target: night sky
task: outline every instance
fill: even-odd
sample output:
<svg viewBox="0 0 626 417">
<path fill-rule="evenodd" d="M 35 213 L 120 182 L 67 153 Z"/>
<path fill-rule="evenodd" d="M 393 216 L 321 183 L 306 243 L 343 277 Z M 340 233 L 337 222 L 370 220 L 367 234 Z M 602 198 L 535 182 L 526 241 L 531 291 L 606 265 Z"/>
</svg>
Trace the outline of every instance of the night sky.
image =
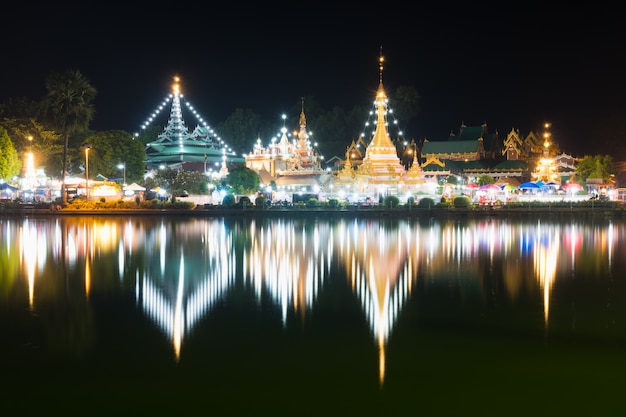
<svg viewBox="0 0 626 417">
<path fill-rule="evenodd" d="M 623 98 L 626 93 L 623 65 L 625 29 L 617 10 L 594 11 L 588 7 L 546 10 L 505 6 L 430 4 L 422 10 L 417 3 L 398 7 L 384 1 L 374 7 L 338 5 L 328 7 L 319 2 L 294 2 L 274 6 L 225 1 L 213 10 L 210 3 L 173 3 L 174 7 L 125 7 L 87 3 L 77 6 L 17 4 L 13 13 L 3 15 L 3 62 L 0 66 L 0 102 L 11 97 L 43 98 L 45 78 L 53 72 L 78 68 L 99 92 L 94 103 L 96 114 L 90 128 L 97 130 L 119 129 L 134 132 L 170 91 L 174 75 L 181 76 L 184 96 L 213 128 L 223 121 L 237 108 L 249 108 L 269 120 L 280 122 L 280 115 L 294 106 L 304 96 L 314 96 L 327 111 L 334 107 L 371 106 L 378 83 L 378 58 L 381 47 L 385 60 L 383 82 L 388 93 L 399 86 L 414 86 L 420 96 L 420 112 L 404 133 L 407 138 L 442 140 L 462 124 L 479 125 L 484 122 L 503 137 L 513 128 L 524 133 L 540 130 L 545 121 L 552 123 L 552 134 L 562 151 L 576 156 L 612 152 L 617 160 L 626 158 L 626 143 L 622 120 L 626 112 Z M 346 140 L 346 146 L 361 133 L 357 132 Z"/>
</svg>

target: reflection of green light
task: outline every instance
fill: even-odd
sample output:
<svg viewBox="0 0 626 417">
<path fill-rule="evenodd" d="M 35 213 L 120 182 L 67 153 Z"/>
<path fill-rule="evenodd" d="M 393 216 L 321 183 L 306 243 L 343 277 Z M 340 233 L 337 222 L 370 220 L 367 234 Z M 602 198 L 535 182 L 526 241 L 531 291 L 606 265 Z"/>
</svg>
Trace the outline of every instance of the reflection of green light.
<svg viewBox="0 0 626 417">
<path fill-rule="evenodd" d="M 2 270 L 2 274 L 0 274 L 0 294 L 7 297 L 14 292 L 14 288 L 20 269 L 20 261 L 19 256 L 11 256 L 11 252 L 3 249 L 0 253 L 0 270 Z M 2 239 L 4 244 L 12 245 L 10 237 L 6 237 Z"/>
</svg>

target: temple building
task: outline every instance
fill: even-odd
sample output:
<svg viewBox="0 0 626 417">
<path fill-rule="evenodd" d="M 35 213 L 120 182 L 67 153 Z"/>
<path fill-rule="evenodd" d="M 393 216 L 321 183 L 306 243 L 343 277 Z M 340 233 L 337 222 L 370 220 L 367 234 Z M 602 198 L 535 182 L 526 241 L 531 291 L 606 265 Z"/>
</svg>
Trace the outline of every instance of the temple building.
<svg viewBox="0 0 626 417">
<path fill-rule="evenodd" d="M 544 133 L 531 132 L 523 138 L 519 130 L 511 129 L 502 143 L 498 137 L 498 133 L 489 133 L 486 122 L 479 126 L 466 126 L 463 122 L 458 136 L 451 134 L 447 141 L 433 141 L 425 140 L 421 148 L 422 168 L 427 176 L 445 177 L 452 175 L 464 178 L 469 183 L 483 175 L 489 175 L 499 182 L 513 182 L 540 181 L 557 185 L 566 181 L 574 175 L 577 160 L 570 155 L 560 154 L 558 146 L 550 141 L 549 123 L 544 124 Z"/>
<path fill-rule="evenodd" d="M 184 96 L 180 93 L 179 77 L 175 77 L 175 82 L 173 86 L 173 91 L 170 97 L 172 103 L 169 120 L 162 133 L 159 134 L 157 140 L 146 144 L 146 168 L 148 172 L 166 167 L 181 171 L 195 171 L 214 174 L 221 177 L 228 173 L 227 165 L 231 163 L 244 163 L 244 158 L 238 156 L 225 145 L 205 123 L 200 124 L 190 133 L 183 119 L 181 102 Z"/>
<path fill-rule="evenodd" d="M 506 159 L 499 167 L 508 166 L 509 176 L 521 177 L 523 181 L 539 181 L 546 183 L 563 184 L 574 177 L 578 159 L 568 154 L 561 153 L 557 144 L 551 141 L 550 123 L 545 123 L 543 133 L 531 132 L 523 139 L 519 131 L 512 129 L 505 140 L 502 152 Z"/>
<path fill-rule="evenodd" d="M 347 194 L 354 193 L 371 198 L 380 199 L 387 195 L 400 195 L 412 192 L 406 186 L 417 186 L 425 183 L 419 164 L 415 158 L 412 171 L 407 184 L 407 172 L 399 157 L 396 146 L 391 138 L 387 128 L 388 98 L 383 85 L 383 65 L 384 59 L 381 53 L 379 60 L 379 83 L 375 98 L 376 128 L 371 140 L 364 149 L 365 140 L 361 137 L 350 145 L 346 151 L 344 164 L 342 169 L 338 171 L 334 187 L 337 192 L 342 192 Z"/>
<path fill-rule="evenodd" d="M 557 186 L 561 184 L 561 176 L 555 158 L 555 154 L 550 150 L 554 147 L 550 140 L 551 134 L 549 131 L 550 124 L 546 122 L 543 136 L 544 140 L 543 145 L 543 149 L 541 155 L 538 159 L 534 170 L 531 174 L 531 180 L 536 182 L 541 181 L 544 185 L 549 183 L 557 185 Z"/>
<path fill-rule="evenodd" d="M 468 126 L 464 123 L 461 124 L 458 135 L 450 133 L 448 140 L 434 141 L 424 140 L 421 150 L 422 168 L 427 175 L 440 176 L 452 175 L 478 177 L 491 171 L 491 166 L 499 153 L 500 145 L 497 132 L 490 133 L 486 122 L 479 126 Z"/>
<path fill-rule="evenodd" d="M 292 201 L 291 194 L 295 193 L 316 194 L 326 186 L 331 178 L 331 174 L 321 166 L 323 158 L 316 149 L 311 142 L 307 126 L 303 99 L 301 112 L 299 118 L 299 130 L 294 132 L 290 141 L 286 126 L 282 126 L 280 139 L 273 138 L 268 146 L 263 146 L 260 137 L 257 141 L 251 153 L 244 156 L 246 167 L 258 173 L 261 183 L 267 186 L 275 186 L 275 191 L 280 194 L 277 198 L 281 200 L 286 199 Z"/>
</svg>

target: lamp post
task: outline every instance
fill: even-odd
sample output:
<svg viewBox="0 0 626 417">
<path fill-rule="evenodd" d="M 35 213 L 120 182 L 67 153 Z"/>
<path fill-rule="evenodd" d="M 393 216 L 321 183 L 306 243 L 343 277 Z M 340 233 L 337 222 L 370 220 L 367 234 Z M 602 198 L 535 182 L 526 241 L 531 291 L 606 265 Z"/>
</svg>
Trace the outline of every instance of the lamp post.
<svg viewBox="0 0 626 417">
<path fill-rule="evenodd" d="M 88 201 L 89 199 L 89 151 L 91 148 L 91 144 L 86 144 L 82 146 L 85 150 L 85 159 L 86 163 L 85 168 L 86 188 L 86 196 Z"/>
<path fill-rule="evenodd" d="M 124 162 L 117 165 L 118 170 L 119 169 L 123 169 L 123 186 L 126 186 L 126 165 L 125 160 Z"/>
<path fill-rule="evenodd" d="M 28 197 L 34 199 L 35 183 L 34 157 L 32 149 L 32 144 L 33 138 L 30 134 L 27 138 L 29 142 L 29 150 L 26 154 L 25 163 L 24 176 L 21 181 L 21 186 L 23 191 L 28 191 Z"/>
<path fill-rule="evenodd" d="M 33 136 L 29 135 L 27 138 L 29 142 L 29 153 L 27 157 L 27 162 L 26 177 L 27 175 L 29 181 L 33 181 L 34 179 L 34 157 L 32 148 Z"/>
</svg>

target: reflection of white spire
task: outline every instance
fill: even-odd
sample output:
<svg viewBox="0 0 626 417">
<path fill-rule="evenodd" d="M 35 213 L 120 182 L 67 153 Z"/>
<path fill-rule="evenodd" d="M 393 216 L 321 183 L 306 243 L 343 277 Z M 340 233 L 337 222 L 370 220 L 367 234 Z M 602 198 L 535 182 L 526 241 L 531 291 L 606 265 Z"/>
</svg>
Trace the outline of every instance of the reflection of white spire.
<svg viewBox="0 0 626 417">
<path fill-rule="evenodd" d="M 184 337 L 217 301 L 222 298 L 234 281 L 235 270 L 229 266 L 234 263 L 231 247 L 232 238 L 218 221 L 213 221 L 204 229 L 206 246 L 203 251 L 205 255 L 204 264 L 197 271 L 205 271 L 205 275 L 199 277 L 195 275 L 190 280 L 189 275 L 195 271 L 187 271 L 182 253 L 178 263 L 178 271 L 170 271 L 167 267 L 174 264 L 171 254 L 166 263 L 160 259 L 154 260 L 157 265 L 148 265 L 148 270 L 142 277 L 137 270 L 137 279 L 136 298 L 140 300 L 144 309 L 159 327 L 171 338 L 177 360 L 179 359 Z M 164 258 L 168 252 L 167 241 L 162 241 L 163 236 L 169 236 L 171 230 L 163 225 L 154 235 L 146 237 L 147 246 L 159 245 Z M 191 225 L 177 225 L 177 229 L 182 230 L 187 233 L 197 232 L 195 224 Z M 173 295 L 167 291 L 171 276 L 177 276 Z M 224 243 L 219 245 L 212 244 L 216 241 Z M 143 279 L 143 285 L 139 284 Z M 165 288 L 159 287 L 165 284 Z"/>
<path fill-rule="evenodd" d="M 179 270 L 178 286 L 175 305 L 173 321 L 173 338 L 175 354 L 178 360 L 180 357 L 180 351 L 182 343 L 182 339 L 184 332 L 183 300 L 184 292 L 184 285 L 185 281 L 184 276 L 184 257 L 181 255 Z"/>
<path fill-rule="evenodd" d="M 163 223 L 158 229 L 159 241 L 158 239 L 159 245 L 159 251 L 160 271 L 163 275 L 165 271 L 166 261 L 166 256 L 167 236 L 167 232 Z"/>
</svg>

